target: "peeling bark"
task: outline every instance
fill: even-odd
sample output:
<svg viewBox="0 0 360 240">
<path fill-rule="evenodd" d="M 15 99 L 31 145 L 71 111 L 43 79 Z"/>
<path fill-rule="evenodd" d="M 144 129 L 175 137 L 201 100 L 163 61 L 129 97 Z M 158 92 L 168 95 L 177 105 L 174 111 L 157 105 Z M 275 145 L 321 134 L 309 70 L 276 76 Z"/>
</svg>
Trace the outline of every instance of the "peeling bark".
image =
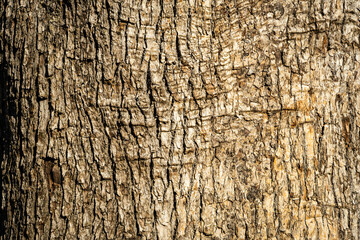
<svg viewBox="0 0 360 240">
<path fill-rule="evenodd" d="M 85 239 L 91 236 L 96 239 L 360 239 L 360 166 L 359 146 L 360 126 L 359 29 L 360 3 L 354 0 L 271 1 L 167 0 L 132 1 L 128 0 L 62 0 L 56 1 L 34 0 L 5 0 L 0 3 L 1 131 L 1 239 Z"/>
</svg>

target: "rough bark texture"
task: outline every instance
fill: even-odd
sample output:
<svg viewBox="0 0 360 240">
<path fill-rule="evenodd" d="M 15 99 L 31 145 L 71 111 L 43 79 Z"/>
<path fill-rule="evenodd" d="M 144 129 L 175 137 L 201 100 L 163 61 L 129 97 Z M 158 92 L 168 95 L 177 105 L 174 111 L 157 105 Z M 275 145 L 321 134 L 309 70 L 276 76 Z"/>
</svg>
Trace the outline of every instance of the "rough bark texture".
<svg viewBox="0 0 360 240">
<path fill-rule="evenodd" d="M 86 239 L 90 237 L 96 239 L 360 239 L 360 157 L 359 152 L 360 118 L 360 69 L 359 30 L 360 3 L 355 0 L 232 0 L 91 0 L 2 0 L 0 4 L 1 100 L 1 239 Z"/>
</svg>

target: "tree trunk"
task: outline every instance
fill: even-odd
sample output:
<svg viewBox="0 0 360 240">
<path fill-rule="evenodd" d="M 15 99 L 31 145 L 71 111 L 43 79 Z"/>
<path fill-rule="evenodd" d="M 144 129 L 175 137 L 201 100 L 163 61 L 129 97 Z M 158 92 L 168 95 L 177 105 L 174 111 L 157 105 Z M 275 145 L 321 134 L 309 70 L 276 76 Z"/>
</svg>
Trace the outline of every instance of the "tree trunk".
<svg viewBox="0 0 360 240">
<path fill-rule="evenodd" d="M 360 129 L 360 38 L 360 4 L 355 0 L 269 0 L 220 0 L 97 0 L 4 0 L 0 2 L 1 102 L 1 239 L 179 239 L 360 239 L 360 157 L 359 153 Z"/>
</svg>

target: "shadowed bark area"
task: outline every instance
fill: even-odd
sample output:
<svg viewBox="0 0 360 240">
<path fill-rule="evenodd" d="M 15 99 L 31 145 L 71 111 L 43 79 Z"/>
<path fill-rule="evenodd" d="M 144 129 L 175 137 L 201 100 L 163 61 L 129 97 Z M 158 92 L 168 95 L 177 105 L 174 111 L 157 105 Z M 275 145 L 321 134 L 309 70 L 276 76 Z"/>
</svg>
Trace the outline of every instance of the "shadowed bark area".
<svg viewBox="0 0 360 240">
<path fill-rule="evenodd" d="M 290 0 L 253 1 L 241 0 L 141 0 L 63 0 L 56 1 L 34 0 L 5 0 L 0 3 L 1 127 L 1 239 L 162 239 L 360 239 L 360 160 L 358 143 L 360 139 L 360 76 L 359 26 L 360 4 L 355 0 L 304 1 Z"/>
</svg>

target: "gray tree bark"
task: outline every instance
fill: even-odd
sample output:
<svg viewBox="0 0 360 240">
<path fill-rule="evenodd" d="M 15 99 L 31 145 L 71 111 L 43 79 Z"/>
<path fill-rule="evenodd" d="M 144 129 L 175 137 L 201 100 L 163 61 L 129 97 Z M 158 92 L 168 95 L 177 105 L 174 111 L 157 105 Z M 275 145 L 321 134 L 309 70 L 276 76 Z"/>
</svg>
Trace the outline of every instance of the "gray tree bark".
<svg viewBox="0 0 360 240">
<path fill-rule="evenodd" d="M 141 0 L 28 0 L 4 0 L 0 2 L 1 128 L 1 239 L 330 239 L 360 239 L 360 158 L 359 154 L 360 122 L 360 41 L 360 3 L 355 0 L 248 0 Z"/>
</svg>

